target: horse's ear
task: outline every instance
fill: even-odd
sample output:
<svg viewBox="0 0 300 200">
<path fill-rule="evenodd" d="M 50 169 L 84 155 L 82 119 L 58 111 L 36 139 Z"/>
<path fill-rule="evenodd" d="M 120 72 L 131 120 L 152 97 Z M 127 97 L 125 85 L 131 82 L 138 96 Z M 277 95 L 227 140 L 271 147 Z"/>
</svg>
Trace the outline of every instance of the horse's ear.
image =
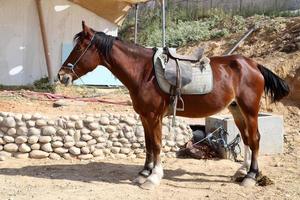
<svg viewBox="0 0 300 200">
<path fill-rule="evenodd" d="M 83 31 L 86 36 L 89 35 L 91 30 L 90 29 L 87 25 L 86 27 L 85 21 L 82 21 L 82 27 Z"/>
</svg>

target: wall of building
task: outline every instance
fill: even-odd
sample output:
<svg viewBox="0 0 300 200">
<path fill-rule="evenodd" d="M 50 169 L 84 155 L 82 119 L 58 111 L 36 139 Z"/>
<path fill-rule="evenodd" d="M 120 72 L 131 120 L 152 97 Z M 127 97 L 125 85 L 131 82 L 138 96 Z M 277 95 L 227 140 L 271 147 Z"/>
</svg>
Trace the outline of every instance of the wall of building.
<svg viewBox="0 0 300 200">
<path fill-rule="evenodd" d="M 30 84 L 39 79 L 48 75 L 45 59 L 41 34 L 39 20 L 35 0 L 0 0 L 0 77 L 0 85 L 25 85 Z M 99 31 L 107 31 L 108 34 L 117 35 L 117 26 L 81 7 L 66 0 L 42 0 L 42 6 L 45 22 L 51 61 L 53 69 L 54 75 L 56 74 L 61 65 L 62 43 L 72 43 L 73 37 L 77 32 L 81 31 L 81 21 L 85 20 L 88 25 Z"/>
</svg>

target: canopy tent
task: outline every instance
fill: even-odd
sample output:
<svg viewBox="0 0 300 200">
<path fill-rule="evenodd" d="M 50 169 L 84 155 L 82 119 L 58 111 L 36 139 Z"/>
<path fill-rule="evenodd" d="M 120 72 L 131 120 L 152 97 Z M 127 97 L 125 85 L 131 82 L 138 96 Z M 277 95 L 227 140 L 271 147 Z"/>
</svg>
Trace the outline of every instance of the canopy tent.
<svg viewBox="0 0 300 200">
<path fill-rule="evenodd" d="M 111 22 L 112 22 L 118 25 L 121 25 L 130 9 L 133 5 L 140 3 L 144 3 L 150 0 L 68 0 L 79 5 L 91 11 L 99 16 L 104 18 Z"/>
</svg>

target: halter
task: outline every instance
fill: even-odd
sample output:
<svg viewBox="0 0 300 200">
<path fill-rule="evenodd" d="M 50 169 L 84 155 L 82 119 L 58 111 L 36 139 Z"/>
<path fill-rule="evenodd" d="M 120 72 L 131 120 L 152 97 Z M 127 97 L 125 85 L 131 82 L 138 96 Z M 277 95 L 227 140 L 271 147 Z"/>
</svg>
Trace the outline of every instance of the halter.
<svg viewBox="0 0 300 200">
<path fill-rule="evenodd" d="M 64 65 L 64 68 L 67 68 L 71 70 L 74 75 L 84 83 L 80 77 L 78 76 L 74 70 L 74 69 L 78 63 L 81 59 L 86 53 L 91 46 L 96 34 L 95 32 L 89 44 L 83 52 L 78 58 L 75 62 L 74 64 L 70 63 L 68 63 L 66 67 Z"/>
</svg>

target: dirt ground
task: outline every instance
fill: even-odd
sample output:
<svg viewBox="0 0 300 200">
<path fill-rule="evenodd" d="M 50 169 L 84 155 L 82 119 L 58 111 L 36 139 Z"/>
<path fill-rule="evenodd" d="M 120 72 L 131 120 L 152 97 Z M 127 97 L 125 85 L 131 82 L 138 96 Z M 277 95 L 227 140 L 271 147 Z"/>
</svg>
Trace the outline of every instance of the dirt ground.
<svg viewBox="0 0 300 200">
<path fill-rule="evenodd" d="M 263 98 L 261 104 L 261 110 L 280 114 L 284 116 L 284 153 L 280 155 L 260 156 L 259 161 L 261 172 L 275 182 L 274 184 L 264 187 L 244 188 L 231 181 L 231 177 L 241 164 L 228 160 L 212 160 L 178 159 L 163 158 L 165 176 L 160 186 L 153 191 L 145 191 L 132 184 L 131 180 L 135 178 L 144 161 L 140 159 L 84 161 L 74 160 L 24 160 L 10 159 L 0 163 L 0 199 L 6 200 L 25 199 L 123 199 L 300 199 L 300 90 L 300 49 L 290 52 L 282 52 L 283 47 L 295 41 L 286 35 L 292 35 L 296 25 L 300 23 L 300 17 L 291 19 L 280 18 L 276 21 L 267 19 L 262 20 L 262 28 L 248 39 L 236 52 L 252 58 L 268 67 L 290 83 L 291 91 L 290 96 L 278 104 L 272 104 Z M 97 100 L 104 100 L 117 104 L 112 104 L 100 102 L 83 102 L 72 100 L 68 102 L 69 106 L 53 107 L 54 102 L 44 96 L 24 90 L 12 91 L 0 91 L 0 112 L 33 113 L 38 112 L 51 118 L 59 116 L 80 114 L 111 112 L 133 113 L 127 91 L 123 89 L 115 89 L 107 90 L 88 87 L 65 88 L 59 86 L 56 93 L 74 97 L 92 97 Z M 229 38 L 201 43 L 197 46 L 207 46 L 207 55 L 220 55 L 229 47 L 228 40 L 235 40 L 241 36 L 238 34 Z M 190 52 L 196 47 L 191 47 L 180 50 L 186 53 Z"/>
</svg>

